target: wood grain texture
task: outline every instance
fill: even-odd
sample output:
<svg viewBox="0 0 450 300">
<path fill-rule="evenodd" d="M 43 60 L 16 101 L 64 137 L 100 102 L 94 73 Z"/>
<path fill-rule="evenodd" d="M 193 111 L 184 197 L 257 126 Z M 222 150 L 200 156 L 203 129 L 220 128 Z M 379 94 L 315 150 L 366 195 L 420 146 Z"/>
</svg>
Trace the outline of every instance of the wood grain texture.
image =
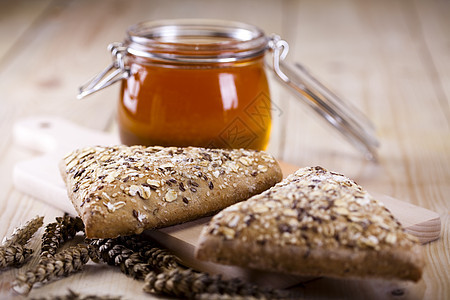
<svg viewBox="0 0 450 300">
<path fill-rule="evenodd" d="M 296 289 L 307 299 L 450 299 L 450 229 L 450 108 L 450 17 L 450 2 L 446 0 L 414 1 L 312 0 L 258 1 L 254 0 L 210 1 L 132 1 L 16 0 L 1 1 L 0 18 L 0 135 L 0 177 L 0 237 L 12 232 L 13 228 L 38 214 L 44 214 L 48 223 L 62 212 L 37 202 L 14 189 L 11 175 L 14 164 L 37 154 L 18 147 L 12 139 L 12 124 L 20 118 L 37 114 L 54 114 L 93 129 L 116 131 L 114 116 L 119 86 L 112 87 L 83 101 L 75 101 L 78 86 L 110 62 L 105 46 L 112 41 L 122 40 L 126 26 L 145 19 L 200 17 L 231 19 L 257 24 L 268 33 L 276 32 L 289 41 L 292 49 L 287 59 L 300 61 L 337 93 L 367 114 L 375 125 L 380 143 L 380 164 L 372 164 L 362 159 L 358 152 L 271 79 L 272 98 L 281 111 L 274 119 L 273 135 L 268 150 L 284 161 L 300 166 L 319 165 L 347 175 L 371 191 L 389 195 L 438 212 L 442 220 L 441 239 L 424 246 L 427 265 L 423 279 L 417 284 L 390 282 L 318 279 Z M 65 294 L 68 287 L 88 293 L 124 295 L 126 299 L 144 298 L 140 283 L 130 280 L 114 269 L 89 264 L 86 271 L 34 290 L 31 297 Z M 0 273 L 0 298 L 14 298 L 9 289 L 17 269 Z M 38 247 L 38 239 L 32 239 L 32 245 Z"/>
</svg>

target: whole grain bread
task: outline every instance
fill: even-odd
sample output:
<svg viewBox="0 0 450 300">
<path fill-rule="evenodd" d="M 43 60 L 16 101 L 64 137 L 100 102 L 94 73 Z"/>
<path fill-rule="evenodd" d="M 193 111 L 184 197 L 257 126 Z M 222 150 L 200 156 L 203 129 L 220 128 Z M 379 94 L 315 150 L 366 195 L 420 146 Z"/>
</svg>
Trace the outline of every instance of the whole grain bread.
<svg viewBox="0 0 450 300">
<path fill-rule="evenodd" d="M 139 234 L 145 229 L 159 228 L 184 222 L 214 213 L 232 204 L 244 200 L 269 188 L 282 179 L 281 170 L 275 159 L 268 153 L 250 150 L 231 150 L 195 148 L 124 146 L 106 147 L 97 146 L 76 150 L 64 157 L 60 164 L 60 170 L 66 184 L 69 197 L 85 225 L 87 238 L 112 238 L 121 235 Z"/>
<path fill-rule="evenodd" d="M 373 198 L 359 185 L 342 175 L 328 171 L 320 167 L 302 168 L 270 189 L 243 202 L 231 206 L 218 213 L 203 229 L 196 252 L 197 258 L 220 263 L 300 275 L 343 277 L 376 277 L 388 279 L 394 278 L 416 281 L 421 278 L 423 263 L 420 246 L 416 238 L 406 233 L 402 226 L 382 204 Z"/>
</svg>

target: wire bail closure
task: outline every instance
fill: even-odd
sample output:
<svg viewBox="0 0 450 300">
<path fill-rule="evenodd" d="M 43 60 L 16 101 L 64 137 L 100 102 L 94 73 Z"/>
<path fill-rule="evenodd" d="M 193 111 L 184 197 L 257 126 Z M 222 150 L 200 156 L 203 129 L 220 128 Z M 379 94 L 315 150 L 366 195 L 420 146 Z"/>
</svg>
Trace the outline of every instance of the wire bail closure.
<svg viewBox="0 0 450 300">
<path fill-rule="evenodd" d="M 284 60 L 286 57 L 289 51 L 289 45 L 286 41 L 281 39 L 280 36 L 276 35 L 272 35 L 268 43 L 268 47 L 272 50 L 273 54 L 273 69 L 280 79 L 287 83 L 290 81 L 289 77 L 287 76 L 281 71 L 280 66 L 280 61 Z"/>
<path fill-rule="evenodd" d="M 113 62 L 101 72 L 95 76 L 79 88 L 79 94 L 77 95 L 77 99 L 82 99 L 87 96 L 94 93 L 115 83 L 123 79 L 129 78 L 130 74 L 130 69 L 126 66 L 125 62 L 127 47 L 123 46 L 123 44 L 118 42 L 108 44 L 108 49 L 111 53 Z"/>
</svg>

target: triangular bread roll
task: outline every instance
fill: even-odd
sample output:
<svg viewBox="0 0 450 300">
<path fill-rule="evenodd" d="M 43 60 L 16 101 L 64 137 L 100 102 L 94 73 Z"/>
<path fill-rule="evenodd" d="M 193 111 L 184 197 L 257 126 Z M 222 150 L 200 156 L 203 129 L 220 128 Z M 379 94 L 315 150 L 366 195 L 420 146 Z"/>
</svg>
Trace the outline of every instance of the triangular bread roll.
<svg viewBox="0 0 450 300">
<path fill-rule="evenodd" d="M 159 228 L 184 222 L 214 213 L 232 204 L 244 200 L 269 188 L 282 179 L 281 170 L 275 159 L 267 153 L 250 150 L 231 150 L 195 148 L 124 146 L 101 147 L 97 146 L 77 150 L 67 155 L 60 164 L 60 171 L 66 183 L 69 197 L 85 225 L 87 238 L 109 238 L 121 235 L 139 234 L 145 229 Z"/>
<path fill-rule="evenodd" d="M 230 206 L 214 216 L 202 232 L 196 254 L 199 259 L 265 270 L 309 276 L 352 277 L 371 277 L 404 279 L 416 281 L 421 278 L 423 262 L 417 240 L 405 232 L 401 225 L 381 203 L 374 199 L 360 186 L 342 175 L 328 171 L 320 167 L 312 167 L 299 170 L 270 189 L 243 202 Z"/>
</svg>

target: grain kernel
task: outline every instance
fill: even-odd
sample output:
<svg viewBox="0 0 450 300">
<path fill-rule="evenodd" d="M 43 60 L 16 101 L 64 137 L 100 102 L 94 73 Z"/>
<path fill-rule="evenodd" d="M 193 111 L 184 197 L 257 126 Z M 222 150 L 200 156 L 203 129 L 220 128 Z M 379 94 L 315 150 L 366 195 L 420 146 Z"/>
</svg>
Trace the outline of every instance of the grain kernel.
<svg viewBox="0 0 450 300">
<path fill-rule="evenodd" d="M 165 194 L 164 199 L 167 202 L 172 202 L 176 200 L 178 196 L 177 192 L 175 190 L 169 189 L 167 193 Z"/>
</svg>

